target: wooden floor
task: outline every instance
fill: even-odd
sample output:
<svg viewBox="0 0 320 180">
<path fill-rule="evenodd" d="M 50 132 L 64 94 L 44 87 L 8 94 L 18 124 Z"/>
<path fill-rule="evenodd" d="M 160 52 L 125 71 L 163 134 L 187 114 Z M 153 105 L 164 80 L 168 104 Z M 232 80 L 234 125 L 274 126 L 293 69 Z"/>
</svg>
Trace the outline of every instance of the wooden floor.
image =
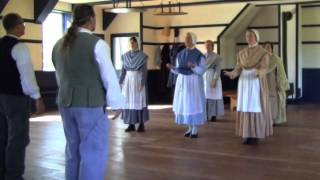
<svg viewBox="0 0 320 180">
<path fill-rule="evenodd" d="M 239 138 L 234 135 L 235 114 L 227 110 L 226 115 L 214 123 L 209 123 L 200 128 L 200 139 L 189 139 L 182 136 L 186 127 L 175 125 L 170 107 L 160 107 L 151 111 L 151 120 L 146 126 L 147 132 L 143 134 L 134 133 L 128 134 L 124 132 L 125 126 L 120 120 L 111 122 L 109 159 L 106 179 L 111 180 L 320 180 L 320 105 L 297 105 L 288 107 L 289 121 L 287 125 L 275 128 L 274 136 L 256 146 L 246 146 L 241 144 Z M 48 180 L 55 179 L 64 180 L 64 149 L 65 141 L 60 118 L 57 114 L 52 113 L 43 117 L 32 119 L 31 128 L 31 134 L 32 142 L 28 148 L 27 159 L 27 167 L 25 175 L 27 180 Z"/>
</svg>

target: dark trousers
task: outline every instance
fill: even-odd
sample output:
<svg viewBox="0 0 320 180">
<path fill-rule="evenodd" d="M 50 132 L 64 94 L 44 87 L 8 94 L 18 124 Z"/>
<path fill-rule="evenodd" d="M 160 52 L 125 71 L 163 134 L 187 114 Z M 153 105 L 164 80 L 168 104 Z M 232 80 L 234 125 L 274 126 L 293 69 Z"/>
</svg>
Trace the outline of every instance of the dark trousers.
<svg viewBox="0 0 320 180">
<path fill-rule="evenodd" d="M 23 176 L 25 167 L 25 158 L 26 148 L 29 143 L 29 101 L 29 97 L 8 95 L 0 94 L 0 180 L 23 180 Z"/>
</svg>

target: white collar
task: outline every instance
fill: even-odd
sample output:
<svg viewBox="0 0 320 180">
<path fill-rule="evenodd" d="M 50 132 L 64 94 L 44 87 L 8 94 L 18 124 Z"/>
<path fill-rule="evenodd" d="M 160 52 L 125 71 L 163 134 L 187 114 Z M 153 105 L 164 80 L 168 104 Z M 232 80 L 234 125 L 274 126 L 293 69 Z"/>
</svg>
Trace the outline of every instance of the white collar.
<svg viewBox="0 0 320 180">
<path fill-rule="evenodd" d="M 6 36 L 8 36 L 18 39 L 20 38 L 12 34 L 6 34 Z"/>
<path fill-rule="evenodd" d="M 190 50 L 191 50 L 197 47 L 194 46 L 190 48 L 186 48 Z"/>
<path fill-rule="evenodd" d="M 79 27 L 79 32 L 82 32 L 92 34 L 92 33 L 93 32 L 88 29 L 81 27 Z"/>
<path fill-rule="evenodd" d="M 258 46 L 258 42 L 252 45 L 249 45 L 249 48 L 252 48 Z"/>
</svg>

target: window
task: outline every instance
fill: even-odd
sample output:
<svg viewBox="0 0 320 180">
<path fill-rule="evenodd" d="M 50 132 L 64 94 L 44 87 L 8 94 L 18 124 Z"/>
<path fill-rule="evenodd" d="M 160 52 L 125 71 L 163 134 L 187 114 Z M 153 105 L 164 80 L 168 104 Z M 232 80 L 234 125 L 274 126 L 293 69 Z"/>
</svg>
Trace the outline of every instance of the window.
<svg viewBox="0 0 320 180">
<path fill-rule="evenodd" d="M 122 66 L 122 63 L 121 56 L 125 53 L 130 50 L 130 43 L 129 41 L 132 36 L 138 37 L 136 38 L 139 39 L 138 36 L 140 34 L 136 33 L 130 33 L 128 34 L 112 34 L 111 37 L 112 59 L 116 70 L 121 70 Z"/>
<path fill-rule="evenodd" d="M 46 19 L 43 24 L 43 71 L 55 71 L 54 67 L 52 63 L 52 50 L 56 42 L 61 38 L 68 27 L 70 26 L 71 22 L 71 14 L 67 13 L 57 12 L 51 12 Z"/>
</svg>

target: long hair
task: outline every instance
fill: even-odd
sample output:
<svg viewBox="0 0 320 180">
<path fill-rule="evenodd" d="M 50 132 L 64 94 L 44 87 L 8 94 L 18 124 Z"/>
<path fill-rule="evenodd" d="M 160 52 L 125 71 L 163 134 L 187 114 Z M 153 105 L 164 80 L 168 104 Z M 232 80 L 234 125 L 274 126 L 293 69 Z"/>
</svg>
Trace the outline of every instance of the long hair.
<svg viewBox="0 0 320 180">
<path fill-rule="evenodd" d="M 93 9 L 92 6 L 91 6 L 87 4 L 82 4 L 77 6 L 76 6 L 73 12 L 73 21 L 66 34 L 63 43 L 63 49 L 67 49 L 71 47 L 75 39 L 76 39 L 79 27 L 83 25 L 89 21 L 91 17 L 95 17 L 95 14 Z"/>
</svg>

